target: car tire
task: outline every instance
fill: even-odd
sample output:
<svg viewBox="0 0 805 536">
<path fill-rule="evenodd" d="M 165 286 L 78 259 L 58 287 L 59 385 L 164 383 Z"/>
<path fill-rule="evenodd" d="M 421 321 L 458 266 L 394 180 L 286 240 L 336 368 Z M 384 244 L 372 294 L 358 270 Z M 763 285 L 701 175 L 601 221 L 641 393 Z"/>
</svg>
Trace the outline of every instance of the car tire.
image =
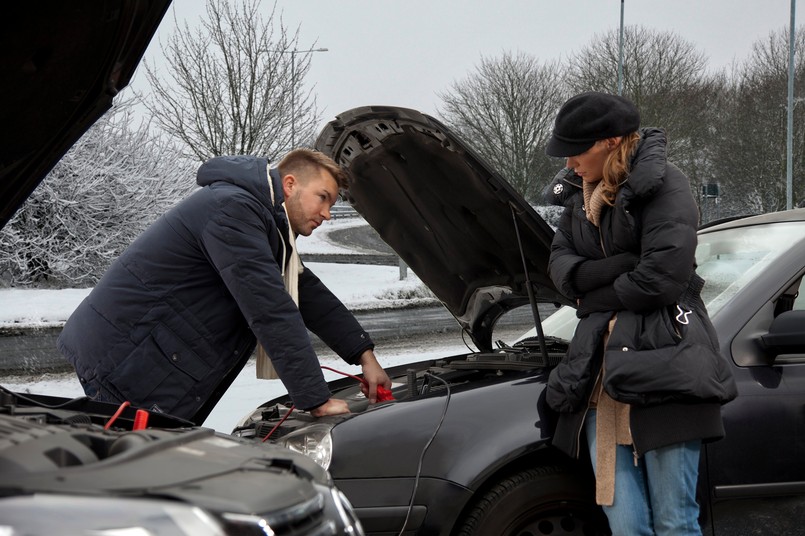
<svg viewBox="0 0 805 536">
<path fill-rule="evenodd" d="M 512 474 L 492 485 L 473 505 L 464 519 L 461 527 L 455 534 L 459 536 L 510 536 L 569 535 L 602 536 L 610 534 L 605 516 L 594 500 L 594 484 L 563 466 L 545 466 L 528 469 Z"/>
</svg>

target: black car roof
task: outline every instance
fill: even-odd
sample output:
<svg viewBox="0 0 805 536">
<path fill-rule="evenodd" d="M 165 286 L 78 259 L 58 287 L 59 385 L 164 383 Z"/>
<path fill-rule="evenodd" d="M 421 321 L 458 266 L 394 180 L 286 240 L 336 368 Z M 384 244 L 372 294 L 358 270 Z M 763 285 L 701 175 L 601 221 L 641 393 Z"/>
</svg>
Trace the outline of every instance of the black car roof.
<svg viewBox="0 0 805 536">
<path fill-rule="evenodd" d="M 739 217 L 711 222 L 700 228 L 700 232 L 704 233 L 719 230 L 738 228 L 749 226 L 785 222 L 792 222 L 805 221 L 805 208 L 793 209 L 756 215 Z"/>
</svg>

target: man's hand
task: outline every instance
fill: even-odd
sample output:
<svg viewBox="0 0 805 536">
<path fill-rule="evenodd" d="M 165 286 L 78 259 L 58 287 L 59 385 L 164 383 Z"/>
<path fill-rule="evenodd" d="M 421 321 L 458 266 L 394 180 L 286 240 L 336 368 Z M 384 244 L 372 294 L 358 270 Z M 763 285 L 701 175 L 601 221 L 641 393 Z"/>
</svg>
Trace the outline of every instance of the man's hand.
<svg viewBox="0 0 805 536">
<path fill-rule="evenodd" d="M 349 408 L 345 400 L 333 399 L 332 398 L 323 404 L 311 410 L 310 409 L 310 414 L 315 417 L 320 417 L 328 415 L 336 415 L 350 412 Z"/>
<path fill-rule="evenodd" d="M 371 403 L 377 402 L 377 388 L 379 385 L 391 390 L 391 381 L 388 376 L 375 357 L 373 350 L 369 349 L 364 352 L 360 357 L 360 361 L 362 368 L 363 376 L 369 386 L 362 384 L 361 390 Z"/>
</svg>

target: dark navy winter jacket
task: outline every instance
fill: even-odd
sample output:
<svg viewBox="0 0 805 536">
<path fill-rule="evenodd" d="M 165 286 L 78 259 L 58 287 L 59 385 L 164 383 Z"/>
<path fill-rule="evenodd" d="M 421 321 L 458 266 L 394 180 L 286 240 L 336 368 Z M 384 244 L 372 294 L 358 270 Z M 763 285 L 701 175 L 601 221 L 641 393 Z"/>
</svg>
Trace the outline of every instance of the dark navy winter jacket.
<svg viewBox="0 0 805 536">
<path fill-rule="evenodd" d="M 349 363 L 356 363 L 361 353 L 374 346 L 370 338 L 335 295 L 306 267 L 299 278 L 299 308 L 285 289 L 280 268 L 291 254 L 288 243 L 289 223 L 282 207 L 283 193 L 278 170 L 269 172 L 266 159 L 245 156 L 215 157 L 201 166 L 196 177 L 201 188 L 159 218 L 118 258 L 68 320 L 57 344 L 83 382 L 95 382 L 131 405 L 157 409 L 201 423 L 243 367 L 259 341 L 271 357 L 274 366 L 297 407 L 307 410 L 325 403 L 330 395 L 309 337 L 306 326 Z"/>
</svg>

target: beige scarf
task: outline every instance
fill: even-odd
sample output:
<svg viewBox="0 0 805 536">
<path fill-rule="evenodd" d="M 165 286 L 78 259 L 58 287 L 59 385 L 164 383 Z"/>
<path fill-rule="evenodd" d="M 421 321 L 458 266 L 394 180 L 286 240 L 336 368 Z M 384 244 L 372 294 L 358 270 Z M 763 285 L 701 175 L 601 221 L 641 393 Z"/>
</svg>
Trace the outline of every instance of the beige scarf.
<svg viewBox="0 0 805 536">
<path fill-rule="evenodd" d="M 599 181 L 594 183 L 589 183 L 585 181 L 583 184 L 583 191 L 584 203 L 587 219 L 593 223 L 597 228 L 599 225 L 601 212 L 605 203 L 605 201 L 602 187 L 603 181 Z"/>
<path fill-rule="evenodd" d="M 286 265 L 281 267 L 281 272 L 286 289 L 297 306 L 299 305 L 298 282 L 298 278 L 304 269 L 297 251 L 294 232 L 290 227 L 290 220 L 288 217 L 289 225 L 289 233 L 288 240 L 291 250 L 290 257 Z M 277 379 L 279 376 L 272 364 L 269 356 L 261 344 L 258 343 L 256 357 L 256 377 L 259 379 Z M 287 247 L 281 232 L 279 234 L 283 249 L 282 258 L 284 259 L 286 255 Z M 272 201 L 275 201 L 270 174 L 268 180 Z M 283 201 L 282 206 L 285 211 L 287 216 L 287 208 Z"/>
</svg>

